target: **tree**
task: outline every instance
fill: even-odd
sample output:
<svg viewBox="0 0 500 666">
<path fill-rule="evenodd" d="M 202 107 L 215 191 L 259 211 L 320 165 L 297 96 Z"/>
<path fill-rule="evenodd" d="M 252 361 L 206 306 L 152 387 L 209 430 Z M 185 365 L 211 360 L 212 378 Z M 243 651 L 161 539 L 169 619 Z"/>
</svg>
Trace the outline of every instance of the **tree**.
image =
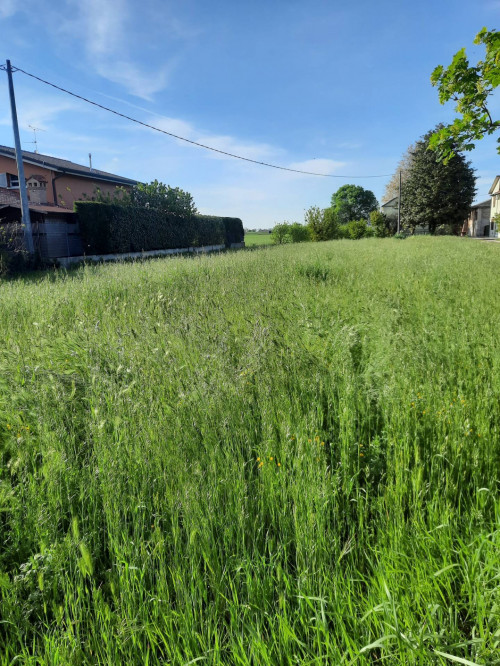
<svg viewBox="0 0 500 666">
<path fill-rule="evenodd" d="M 378 203 L 376 197 L 370 190 L 365 190 L 363 187 L 350 184 L 340 187 L 332 196 L 331 205 L 335 212 L 339 224 L 344 224 L 352 220 L 364 219 L 368 219 L 370 212 L 378 208 Z"/>
<path fill-rule="evenodd" d="M 386 185 L 383 197 L 382 198 L 382 202 L 386 202 L 396 197 L 399 197 L 399 174 L 401 171 L 401 180 L 403 184 L 406 180 L 411 166 L 412 152 L 416 146 L 410 145 L 403 155 L 396 168 L 395 172 L 388 183 Z"/>
<path fill-rule="evenodd" d="M 310 232 L 310 236 L 313 241 L 319 241 L 330 240 L 336 238 L 338 233 L 338 225 L 337 216 L 335 212 L 332 208 L 322 209 L 316 206 L 312 206 L 305 212 L 305 223 Z"/>
<path fill-rule="evenodd" d="M 134 205 L 154 208 L 168 212 L 177 214 L 184 217 L 190 217 L 197 213 L 192 195 L 177 187 L 173 188 L 155 180 L 148 184 L 139 184 L 132 189 L 131 196 L 131 201 Z"/>
<path fill-rule="evenodd" d="M 416 143 L 412 155 L 411 165 L 407 179 L 402 189 L 401 212 L 403 226 L 414 232 L 416 227 L 420 225 L 428 226 L 430 233 L 435 233 L 439 225 L 449 225 L 453 228 L 459 228 L 467 216 L 475 194 L 475 180 L 474 171 L 461 153 L 453 145 L 454 153 L 446 163 L 439 161 L 439 156 L 433 151 L 428 149 L 430 140 L 436 130 L 431 130 Z M 439 125 L 436 129 L 441 130 Z"/>
<path fill-rule="evenodd" d="M 396 231 L 396 229 L 391 219 L 384 214 L 377 210 L 370 213 L 370 223 L 374 233 L 374 237 L 388 237 L 393 235 Z"/>
<path fill-rule="evenodd" d="M 485 60 L 479 60 L 475 66 L 470 66 L 464 47 L 455 54 L 450 65 L 446 69 L 441 65 L 435 68 L 431 76 L 431 83 L 438 88 L 441 105 L 450 100 L 456 101 L 455 111 L 461 115 L 449 125 L 440 127 L 431 138 L 430 147 L 438 153 L 440 160 L 449 161 L 457 150 L 472 150 L 475 146 L 474 141 L 482 139 L 486 135 L 492 135 L 500 129 L 500 120 L 494 120 L 487 105 L 488 99 L 500 82 L 500 32 L 483 28 L 475 38 L 474 43 L 484 45 L 486 49 Z M 500 153 L 500 137 L 497 151 Z"/>
<path fill-rule="evenodd" d="M 286 221 L 282 223 L 277 223 L 273 228 L 271 232 L 272 240 L 274 244 L 282 244 L 286 243 L 291 242 L 289 231 L 289 225 Z"/>
</svg>

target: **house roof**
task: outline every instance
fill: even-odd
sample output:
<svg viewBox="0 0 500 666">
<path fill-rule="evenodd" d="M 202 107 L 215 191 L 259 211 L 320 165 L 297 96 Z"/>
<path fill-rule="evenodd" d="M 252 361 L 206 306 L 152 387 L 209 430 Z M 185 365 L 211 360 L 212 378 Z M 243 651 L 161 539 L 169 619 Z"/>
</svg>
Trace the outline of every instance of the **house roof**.
<svg viewBox="0 0 500 666">
<path fill-rule="evenodd" d="M 0 210 L 8 207 L 20 209 L 21 207 L 19 191 L 6 188 L 0 187 Z M 70 209 L 55 205 L 49 204 L 44 204 L 29 202 L 29 210 L 34 212 L 47 213 L 51 212 L 54 213 L 74 214 L 74 212 Z"/>
<path fill-rule="evenodd" d="M 36 212 L 44 214 L 53 213 L 68 215 L 76 215 L 76 213 L 70 209 L 64 208 L 50 204 L 34 204 L 30 202 L 29 207 L 30 212 Z M 0 203 L 0 211 L 6 208 L 10 208 L 21 209 L 20 203 L 14 203 L 4 204 Z"/>
<path fill-rule="evenodd" d="M 34 179 L 38 181 L 39 182 L 47 182 L 47 180 L 45 177 L 45 176 L 38 174 L 33 174 L 26 179 L 27 180 Z"/>
<path fill-rule="evenodd" d="M 136 185 L 138 181 L 127 178 L 85 166 L 66 160 L 55 157 L 23 150 L 23 162 L 40 166 L 55 171 L 83 177 L 125 185 Z M 4 146 L 0 146 L 0 156 L 9 157 L 15 159 L 15 152 L 14 148 Z"/>
<path fill-rule="evenodd" d="M 493 194 L 498 183 L 500 179 L 500 175 L 496 175 L 495 179 L 492 186 L 489 191 L 490 196 L 491 195 Z"/>
<path fill-rule="evenodd" d="M 19 190 L 12 190 L 4 187 L 0 187 L 0 205 L 19 204 L 20 200 Z"/>
<path fill-rule="evenodd" d="M 381 207 L 390 206 L 388 205 L 394 204 L 398 201 L 398 197 L 396 196 L 381 204 Z"/>
<path fill-rule="evenodd" d="M 490 208 L 491 206 L 491 199 L 484 201 L 471 206 L 471 210 L 473 210 L 479 208 L 486 208 L 486 207 Z"/>
</svg>

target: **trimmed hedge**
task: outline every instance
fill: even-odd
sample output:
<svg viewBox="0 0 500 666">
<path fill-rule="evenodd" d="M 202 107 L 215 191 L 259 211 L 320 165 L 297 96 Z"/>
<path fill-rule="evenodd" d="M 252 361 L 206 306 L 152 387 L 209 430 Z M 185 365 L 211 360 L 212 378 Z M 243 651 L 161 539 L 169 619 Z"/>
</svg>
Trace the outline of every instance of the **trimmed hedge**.
<svg viewBox="0 0 500 666">
<path fill-rule="evenodd" d="M 185 217 L 151 208 L 96 202 L 75 202 L 75 210 L 78 215 L 81 236 L 84 249 L 87 254 L 103 254 L 135 252 L 163 249 L 172 249 L 213 245 L 229 244 L 243 241 L 244 235 L 242 220 L 235 218 L 226 218 L 204 215 L 196 215 Z"/>
<path fill-rule="evenodd" d="M 225 217 L 221 218 L 225 228 L 225 241 L 227 246 L 236 243 L 242 243 L 244 240 L 244 230 L 242 221 L 240 218 Z"/>
</svg>

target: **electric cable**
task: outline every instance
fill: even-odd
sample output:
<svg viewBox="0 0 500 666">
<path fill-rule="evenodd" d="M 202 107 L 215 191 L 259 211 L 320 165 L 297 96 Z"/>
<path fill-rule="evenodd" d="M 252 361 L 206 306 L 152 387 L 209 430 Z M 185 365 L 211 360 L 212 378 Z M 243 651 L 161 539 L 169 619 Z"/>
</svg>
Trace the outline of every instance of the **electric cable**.
<svg viewBox="0 0 500 666">
<path fill-rule="evenodd" d="M 233 158 L 259 165 L 284 171 L 314 176 L 335 178 L 352 179 L 356 179 L 388 177 L 393 174 L 384 174 L 361 176 L 348 176 L 336 174 L 329 174 L 313 172 L 291 168 L 256 160 L 209 146 L 167 131 L 145 122 L 132 117 L 73 92 L 26 71 L 16 66 L 12 71 L 18 71 L 42 83 L 94 106 L 137 124 L 184 142 Z"/>
</svg>

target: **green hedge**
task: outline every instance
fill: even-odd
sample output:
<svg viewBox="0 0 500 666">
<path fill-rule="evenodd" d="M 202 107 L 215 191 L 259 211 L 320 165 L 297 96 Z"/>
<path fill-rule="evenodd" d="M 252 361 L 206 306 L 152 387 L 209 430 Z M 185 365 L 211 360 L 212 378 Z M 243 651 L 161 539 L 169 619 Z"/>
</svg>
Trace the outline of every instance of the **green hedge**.
<svg viewBox="0 0 500 666">
<path fill-rule="evenodd" d="M 242 221 L 240 218 L 214 216 L 210 215 L 202 215 L 198 214 L 194 216 L 196 218 L 210 220 L 219 220 L 223 223 L 224 227 L 225 244 L 228 248 L 232 244 L 244 242 L 244 229 Z"/>
<path fill-rule="evenodd" d="M 194 215 L 190 217 L 184 217 L 150 208 L 95 202 L 76 202 L 75 207 L 78 217 L 83 246 L 86 254 L 103 254 L 133 252 L 191 247 L 237 243 L 243 241 L 244 234 L 242 221 L 238 218 L 226 218 L 204 215 Z"/>
<path fill-rule="evenodd" d="M 240 218 L 225 217 L 221 218 L 225 228 L 225 240 L 227 247 L 234 243 L 242 243 L 244 240 L 244 230 L 242 221 Z"/>
</svg>

